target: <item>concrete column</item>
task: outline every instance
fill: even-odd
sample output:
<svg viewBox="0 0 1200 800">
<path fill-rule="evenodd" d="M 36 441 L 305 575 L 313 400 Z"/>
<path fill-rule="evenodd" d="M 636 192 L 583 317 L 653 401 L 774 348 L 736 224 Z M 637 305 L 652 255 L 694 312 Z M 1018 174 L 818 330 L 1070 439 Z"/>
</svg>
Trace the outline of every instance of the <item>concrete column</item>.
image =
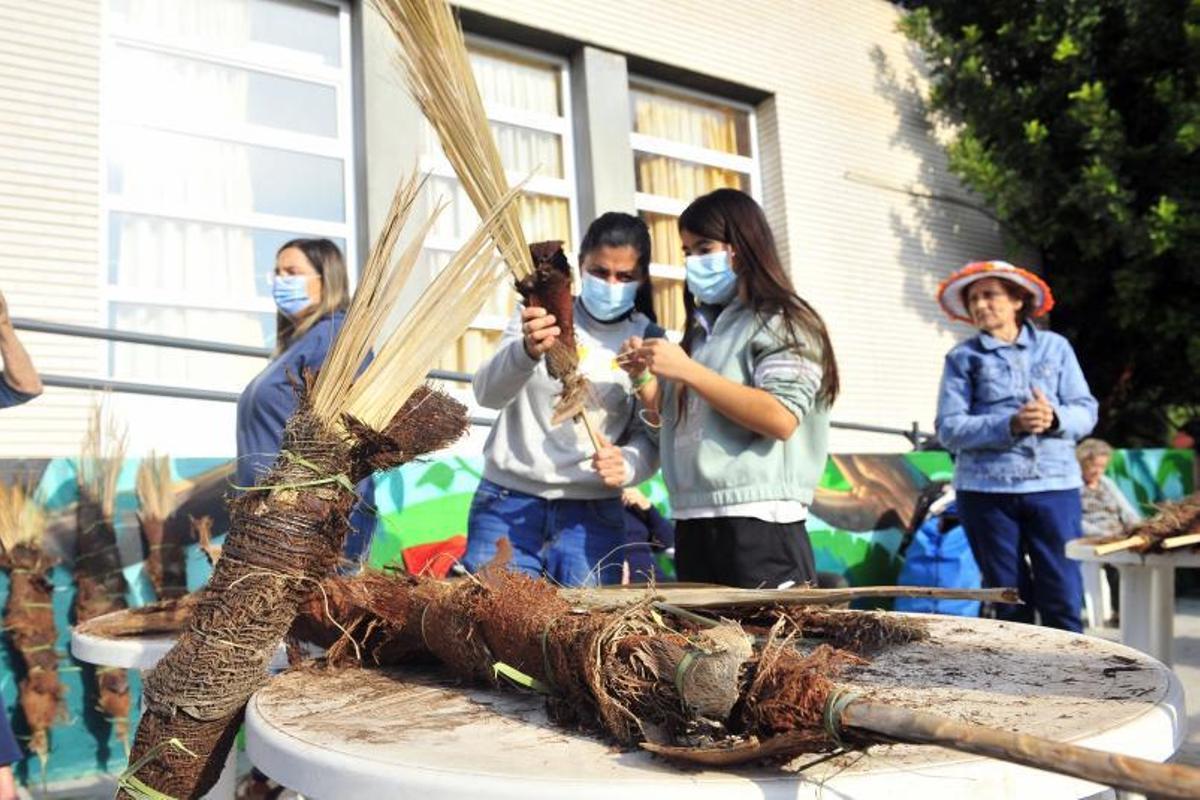
<svg viewBox="0 0 1200 800">
<path fill-rule="evenodd" d="M 581 233 L 596 216 L 607 211 L 634 213 L 635 173 L 630 139 L 631 127 L 627 64 L 623 56 L 586 45 L 571 58 L 571 87 L 580 228 Z"/>
</svg>

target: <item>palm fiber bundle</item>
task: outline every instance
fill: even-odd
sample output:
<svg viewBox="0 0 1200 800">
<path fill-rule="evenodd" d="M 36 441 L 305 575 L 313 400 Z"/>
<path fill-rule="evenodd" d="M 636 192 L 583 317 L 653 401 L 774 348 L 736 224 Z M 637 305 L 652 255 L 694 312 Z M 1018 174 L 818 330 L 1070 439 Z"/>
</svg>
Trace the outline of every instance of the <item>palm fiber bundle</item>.
<svg viewBox="0 0 1200 800">
<path fill-rule="evenodd" d="M 199 596 L 176 645 L 145 678 L 145 708 L 130 758 L 131 768 L 121 779 L 119 797 L 164 796 L 183 799 L 202 796 L 217 780 L 251 694 L 266 681 L 268 660 L 291 625 L 301 603 L 337 566 L 358 482 L 376 470 L 397 466 L 455 441 L 469 426 L 465 408 L 447 396 L 424 385 L 424 370 L 477 313 L 499 274 L 486 228 L 479 228 L 423 294 L 408 317 L 387 338 L 368 367 L 358 374 L 418 257 L 427 221 L 417 241 L 394 260 L 391 253 L 421 184 L 414 178 L 399 185 L 382 232 L 364 266 L 357 292 L 320 375 L 303 377 L 298 387 L 299 407 L 287 424 L 279 457 L 254 488 L 231 502 L 231 527 L 209 582 Z M 514 198 L 510 192 L 496 212 L 486 215 L 485 226 Z"/>
<path fill-rule="evenodd" d="M 42 550 L 45 512 L 23 486 L 0 486 L 0 568 L 8 573 L 10 580 L 9 594 L 4 611 L 4 625 L 20 658 L 21 675 L 18 686 L 18 702 L 30 732 L 28 749 L 38 757 L 44 772 L 50 753 L 49 731 L 60 716 L 64 689 L 58 677 L 57 631 L 54 619 L 50 573 L 56 562 Z"/>
<path fill-rule="evenodd" d="M 125 608 L 127 587 L 123 572 L 123 566 L 117 546 L 114 519 L 118 480 L 126 449 L 126 433 L 98 404 L 93 412 L 82 449 L 77 476 L 77 539 L 74 572 L 76 591 L 74 614 L 76 624 Z M 131 699 L 126 670 L 115 667 L 100 667 L 84 664 L 84 672 L 95 680 L 85 680 L 85 685 L 94 685 L 97 696 L 93 705 L 110 721 L 119 740 L 128 748 Z"/>
<path fill-rule="evenodd" d="M 136 490 L 139 506 L 138 519 L 146 554 L 146 571 L 159 600 L 183 596 L 187 591 L 185 553 L 187 525 L 175 515 L 177 502 L 171 478 L 169 456 L 151 453 L 140 462 L 136 478 Z"/>
</svg>

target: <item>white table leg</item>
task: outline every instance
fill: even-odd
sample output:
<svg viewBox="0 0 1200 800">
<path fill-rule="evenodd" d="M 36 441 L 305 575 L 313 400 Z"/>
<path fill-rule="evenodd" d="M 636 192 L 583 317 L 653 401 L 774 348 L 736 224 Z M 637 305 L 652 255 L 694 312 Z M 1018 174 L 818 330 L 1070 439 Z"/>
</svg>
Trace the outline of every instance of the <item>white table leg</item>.
<svg viewBox="0 0 1200 800">
<path fill-rule="evenodd" d="M 1121 565 L 1120 610 L 1121 641 L 1158 659 L 1169 666 L 1172 662 L 1174 602 L 1174 569 L 1139 565 Z"/>
<path fill-rule="evenodd" d="M 1103 588 L 1104 581 L 1103 566 L 1095 562 L 1081 562 L 1080 569 L 1083 581 L 1085 600 L 1085 620 L 1088 627 L 1096 628 L 1102 626 L 1106 619 L 1103 599 L 1104 595 Z"/>
<path fill-rule="evenodd" d="M 1151 613 L 1151 654 L 1168 666 L 1173 665 L 1173 641 L 1174 605 L 1175 571 L 1173 567 L 1155 567 L 1152 571 L 1151 596 L 1152 600 Z"/>
</svg>

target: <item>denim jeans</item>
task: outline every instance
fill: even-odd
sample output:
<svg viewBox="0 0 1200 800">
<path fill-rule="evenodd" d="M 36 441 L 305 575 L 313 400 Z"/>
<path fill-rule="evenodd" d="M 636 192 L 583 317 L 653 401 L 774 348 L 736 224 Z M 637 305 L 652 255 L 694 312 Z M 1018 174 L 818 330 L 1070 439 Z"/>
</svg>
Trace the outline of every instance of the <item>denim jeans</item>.
<svg viewBox="0 0 1200 800">
<path fill-rule="evenodd" d="M 624 511 L 619 497 L 597 500 L 545 499 L 506 488 L 484 479 L 474 495 L 468 518 L 468 543 L 463 565 L 473 573 L 485 566 L 497 552 L 497 542 L 506 537 L 512 546 L 513 556 L 508 568 L 537 577 L 545 577 L 564 586 L 577 586 L 621 583 L 623 555 L 621 548 L 625 541 Z"/>
<path fill-rule="evenodd" d="M 1081 501 L 1078 489 L 1021 493 L 957 492 L 958 510 L 986 587 L 1017 587 L 1025 605 L 996 604 L 997 618 L 1018 622 L 1033 622 L 1036 608 L 1043 625 L 1081 633 L 1082 580 L 1079 563 L 1067 557 L 1064 550 L 1066 542 L 1081 535 Z"/>
</svg>

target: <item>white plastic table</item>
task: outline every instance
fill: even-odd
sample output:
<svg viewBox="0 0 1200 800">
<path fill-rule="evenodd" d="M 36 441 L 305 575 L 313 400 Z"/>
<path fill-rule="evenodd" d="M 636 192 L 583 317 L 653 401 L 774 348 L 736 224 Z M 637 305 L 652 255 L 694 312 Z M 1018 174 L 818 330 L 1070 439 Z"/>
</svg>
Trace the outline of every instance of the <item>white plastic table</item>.
<svg viewBox="0 0 1200 800">
<path fill-rule="evenodd" d="M 642 751 L 622 752 L 603 741 L 550 724 L 539 696 L 459 687 L 427 668 L 402 670 L 295 671 L 283 673 L 254 695 L 247 707 L 245 726 L 248 756 L 259 769 L 308 798 L 492 798 L 516 800 L 646 798 L 656 800 L 773 800 L 777 798 L 865 798 L 929 800 L 935 798 L 1091 797 L 1106 791 L 1104 786 L 1002 762 L 914 744 L 880 746 L 817 763 L 817 757 L 803 757 L 783 767 L 764 766 L 725 771 L 675 767 Z M 1044 628 L 964 618 L 930 617 L 931 639 L 890 648 L 846 679 L 875 699 L 1159 761 L 1175 752 L 1185 733 L 1184 696 L 1178 679 L 1159 662 L 1120 644 Z"/>
<path fill-rule="evenodd" d="M 1119 596 L 1121 641 L 1169 665 L 1173 663 L 1175 596 L 1175 570 L 1180 567 L 1200 567 L 1200 553 L 1186 547 L 1170 553 L 1139 554 L 1131 551 L 1120 551 L 1103 555 L 1096 555 L 1094 542 L 1078 539 L 1066 543 L 1066 555 L 1072 559 L 1111 565 L 1117 568 L 1120 574 Z"/>
<path fill-rule="evenodd" d="M 70 649 L 73 656 L 81 661 L 99 666 L 133 669 L 144 672 L 154 667 L 157 663 L 175 644 L 175 639 L 167 636 L 150 636 L 111 638 L 92 635 L 72 629 Z M 236 777 L 236 749 L 231 748 L 224 768 L 216 784 L 204 797 L 208 800 L 234 800 Z M 273 671 L 279 671 L 287 667 L 286 649 L 281 645 L 268 667 Z"/>
</svg>

